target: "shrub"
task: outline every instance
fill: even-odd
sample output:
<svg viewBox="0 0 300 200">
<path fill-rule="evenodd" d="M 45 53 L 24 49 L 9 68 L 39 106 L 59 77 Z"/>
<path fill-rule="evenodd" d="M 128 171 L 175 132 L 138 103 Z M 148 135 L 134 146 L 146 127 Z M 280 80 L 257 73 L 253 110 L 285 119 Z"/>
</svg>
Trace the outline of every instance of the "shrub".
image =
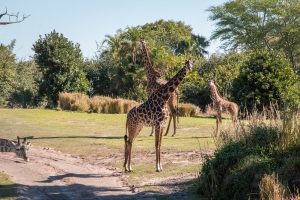
<svg viewBox="0 0 300 200">
<path fill-rule="evenodd" d="M 181 103 L 182 104 L 179 104 L 178 108 L 178 112 L 179 116 L 188 117 L 192 117 L 199 116 L 200 114 L 200 110 L 198 106 L 192 104 L 186 103 L 185 104 Z"/>
<path fill-rule="evenodd" d="M 59 106 L 62 110 L 66 110 L 77 111 L 85 112 L 89 111 L 90 105 L 90 101 L 88 96 L 83 94 L 77 93 L 69 93 L 61 92 L 63 93 L 59 93 Z"/>
<path fill-rule="evenodd" d="M 90 84 L 86 77 L 86 74 L 83 70 L 83 59 L 79 44 L 75 44 L 69 40 L 61 34 L 57 33 L 54 29 L 50 34 L 46 34 L 44 38 L 40 37 L 33 46 L 34 53 L 34 58 L 43 76 L 41 80 L 40 87 L 40 94 L 46 96 L 50 107 L 56 106 L 58 98 L 59 92 L 88 92 L 90 89 Z"/>
<path fill-rule="evenodd" d="M 270 184 L 270 180 L 264 179 L 264 175 L 274 173 L 278 174 L 278 180 L 282 180 L 282 184 L 285 188 L 289 188 L 291 192 L 290 196 L 296 197 L 297 192 L 300 188 L 299 180 L 300 176 L 300 161 L 299 156 L 300 150 L 300 146 L 297 139 L 300 135 L 299 128 L 299 124 L 297 124 L 297 118 L 290 118 L 289 123 L 293 124 L 293 126 L 282 121 L 276 120 L 266 121 L 262 121 L 255 119 L 246 124 L 242 124 L 239 128 L 233 131 L 229 130 L 221 132 L 222 137 L 218 138 L 220 146 L 212 157 L 208 157 L 204 163 L 199 178 L 199 192 L 206 197 L 213 199 L 240 199 L 258 199 L 260 191 L 268 196 L 273 192 L 279 192 L 272 194 L 276 196 L 283 195 L 282 190 L 279 190 L 280 185 L 269 185 L 279 183 L 275 181 Z M 273 190 L 268 192 L 265 190 Z"/>
<path fill-rule="evenodd" d="M 102 96 L 95 96 L 90 98 L 86 95 L 78 93 L 69 93 L 61 92 L 63 93 L 59 93 L 59 107 L 63 110 L 79 111 L 86 112 L 102 113 L 119 114 L 126 113 L 135 106 L 139 105 L 139 103 L 131 100 L 121 99 L 123 98 L 114 99 L 110 97 Z"/>
<path fill-rule="evenodd" d="M 242 65 L 240 69 L 241 71 L 237 78 L 233 81 L 233 89 L 232 93 L 235 100 L 240 106 L 240 110 L 246 110 L 251 111 L 255 106 L 260 111 L 262 111 L 264 107 L 268 107 L 272 104 L 278 104 L 282 109 L 284 104 L 294 105 L 297 106 L 299 99 L 299 93 L 296 87 L 297 77 L 289 63 L 285 58 L 276 52 L 261 51 L 257 51 L 251 53 L 246 61 Z"/>
</svg>

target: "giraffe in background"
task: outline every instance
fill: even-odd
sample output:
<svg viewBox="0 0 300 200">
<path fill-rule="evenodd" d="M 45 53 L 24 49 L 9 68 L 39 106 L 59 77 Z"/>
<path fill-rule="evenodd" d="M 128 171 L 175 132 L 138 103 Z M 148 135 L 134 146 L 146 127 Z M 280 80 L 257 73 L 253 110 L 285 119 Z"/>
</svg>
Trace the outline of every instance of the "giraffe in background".
<svg viewBox="0 0 300 200">
<path fill-rule="evenodd" d="M 150 60 L 149 54 L 146 46 L 146 42 L 143 40 L 140 41 L 143 58 L 145 71 L 146 71 L 148 81 L 147 90 L 148 98 L 161 86 L 167 83 L 167 81 L 161 78 L 161 76 L 159 72 L 155 70 Z M 171 116 L 169 120 L 165 136 L 168 134 L 170 126 L 172 120 L 173 118 L 173 132 L 172 136 L 176 135 L 176 127 L 177 129 L 176 120 L 178 103 L 178 99 L 179 93 L 178 89 L 176 88 L 174 92 L 171 95 L 167 103 Z M 150 136 L 152 136 L 154 131 L 153 132 L 154 128 L 152 126 L 152 130 Z M 177 117 L 177 121 L 178 123 L 178 119 Z"/>
<path fill-rule="evenodd" d="M 213 80 L 212 79 L 208 81 L 208 83 L 210 90 L 211 94 L 211 98 L 215 106 L 216 112 L 217 112 L 216 117 L 216 132 L 218 137 L 220 129 L 220 128 L 222 121 L 222 111 L 224 110 L 228 110 L 229 113 L 233 122 L 234 127 L 236 127 L 238 119 L 238 112 L 239 108 L 237 104 L 233 102 L 227 100 L 222 97 L 219 92 Z"/>
<path fill-rule="evenodd" d="M 169 113 L 167 106 L 167 103 L 169 99 L 188 72 L 192 69 L 192 62 L 190 59 L 185 61 L 185 65 L 178 73 L 165 84 L 159 87 L 148 99 L 148 100 L 139 106 L 134 108 L 129 111 L 127 115 L 126 126 L 126 135 L 124 136 L 125 142 L 125 160 L 124 165 L 125 171 L 132 171 L 131 160 L 132 144 L 134 140 L 138 135 L 143 127 L 144 126 L 155 126 L 155 139 L 156 161 L 156 171 L 158 172 L 162 171 L 160 160 L 161 143 L 164 125 Z"/>
</svg>

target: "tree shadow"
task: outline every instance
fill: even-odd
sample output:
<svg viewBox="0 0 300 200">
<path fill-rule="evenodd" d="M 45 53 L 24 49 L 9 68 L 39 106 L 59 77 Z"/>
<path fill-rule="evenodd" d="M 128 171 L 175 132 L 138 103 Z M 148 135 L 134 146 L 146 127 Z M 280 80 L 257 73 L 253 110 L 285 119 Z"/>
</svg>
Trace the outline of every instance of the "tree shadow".
<svg viewBox="0 0 300 200">
<path fill-rule="evenodd" d="M 32 136 L 28 136 L 27 139 L 37 140 L 42 139 L 78 139 L 82 138 L 97 139 L 124 139 L 124 136 L 44 136 L 38 137 Z"/>
<path fill-rule="evenodd" d="M 95 178 L 110 177 L 111 175 L 92 174 L 81 174 L 69 173 L 65 173 L 67 174 L 53 176 L 49 176 L 47 180 L 42 181 L 38 181 L 36 182 L 50 183 L 56 181 L 61 180 L 65 178 Z"/>
<path fill-rule="evenodd" d="M 3 199 L 8 198 L 12 198 L 16 197 L 18 184 L 5 184 L 5 185 L 0 183 L 0 199 L 5 198 Z"/>
<path fill-rule="evenodd" d="M 186 194 L 186 189 L 196 182 L 195 180 L 179 181 L 181 180 L 174 180 L 170 182 L 157 183 L 138 187 L 133 186 L 129 187 L 111 187 L 107 186 L 97 187 L 96 186 L 73 183 L 62 185 L 20 185 L 18 184 L 0 185 L 0 199 L 4 198 L 29 199 L 58 200 L 89 200 L 93 199 L 110 200 L 152 199 L 168 199 L 172 196 L 172 199 L 182 199 Z M 45 180 L 36 182 L 45 183 L 49 183 L 69 177 L 86 178 L 97 178 L 101 183 L 101 177 L 111 177 L 115 175 L 111 174 L 107 175 L 95 174 L 86 174 L 66 173 L 68 174 L 54 176 L 50 176 Z M 168 187 L 172 189 L 171 192 L 162 192 L 162 189 L 157 189 L 157 187 Z M 20 188 L 19 196 L 17 196 L 17 187 Z M 155 188 L 151 188 L 152 185 Z"/>
</svg>

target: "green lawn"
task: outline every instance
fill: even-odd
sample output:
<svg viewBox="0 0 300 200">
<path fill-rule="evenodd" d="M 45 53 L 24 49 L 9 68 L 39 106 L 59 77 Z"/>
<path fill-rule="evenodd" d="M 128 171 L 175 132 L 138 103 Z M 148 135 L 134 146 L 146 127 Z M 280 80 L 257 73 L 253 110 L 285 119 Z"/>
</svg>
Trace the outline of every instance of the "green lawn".
<svg viewBox="0 0 300 200">
<path fill-rule="evenodd" d="M 125 126 L 126 114 L 94 114 L 38 109 L 0 109 L 0 137 L 14 139 L 18 136 L 35 136 L 30 140 L 34 146 L 39 146 L 48 147 L 88 159 L 102 158 L 106 159 L 113 158 L 114 162 L 106 164 L 122 169 L 123 159 Z M 133 150 L 133 166 L 134 172 L 126 176 L 134 183 L 141 183 L 153 178 L 176 176 L 185 173 L 194 173 L 199 172 L 200 167 L 200 162 L 187 163 L 183 162 L 188 158 L 184 155 L 195 151 L 196 152 L 210 148 L 214 148 L 214 141 L 211 135 L 215 126 L 215 119 L 211 118 L 188 118 L 180 117 L 179 128 L 175 137 L 168 136 L 163 137 L 162 146 L 163 155 L 162 160 L 164 171 L 160 173 L 155 173 L 154 137 L 149 136 L 151 129 L 150 127 L 144 128 L 134 143 Z M 176 158 L 178 162 L 172 162 L 172 156 L 178 153 L 182 155 Z M 224 124 L 231 122 L 224 120 Z M 169 135 L 171 135 L 173 130 L 171 129 Z"/>
<path fill-rule="evenodd" d="M 13 139 L 19 136 L 34 136 L 35 139 L 30 141 L 35 145 L 49 147 L 79 156 L 107 156 L 111 154 L 123 152 L 124 144 L 123 137 L 125 133 L 125 125 L 126 115 L 122 114 L 94 114 L 37 109 L 0 109 L 0 137 Z M 167 136 L 163 138 L 162 145 L 163 151 L 193 151 L 205 148 L 213 147 L 213 140 L 211 134 L 215 125 L 215 120 L 211 118 L 185 118 L 181 117 L 176 137 Z M 151 129 L 146 126 L 141 132 L 134 144 L 134 152 L 154 151 L 154 137 L 149 137 Z M 173 132 L 171 128 L 169 135 Z"/>
</svg>

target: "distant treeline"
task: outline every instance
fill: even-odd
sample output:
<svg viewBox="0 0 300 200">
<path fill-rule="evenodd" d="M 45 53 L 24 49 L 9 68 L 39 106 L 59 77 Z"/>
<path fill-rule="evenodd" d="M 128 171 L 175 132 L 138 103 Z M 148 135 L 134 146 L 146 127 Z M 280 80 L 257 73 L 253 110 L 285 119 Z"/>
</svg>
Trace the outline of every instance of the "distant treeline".
<svg viewBox="0 0 300 200">
<path fill-rule="evenodd" d="M 275 104 L 280 108 L 287 105 L 297 108 L 299 104 L 299 87 L 300 35 L 293 32 L 285 38 L 282 33 L 281 18 L 269 17 L 261 24 L 262 16 L 257 15 L 256 19 L 239 17 L 260 13 L 265 9 L 257 7 L 251 7 L 251 1 L 244 5 L 242 1 L 236 1 L 231 7 L 225 5 L 210 8 L 211 20 L 218 22 L 216 30 L 213 34 L 212 39 L 219 38 L 232 50 L 222 54 L 213 54 L 209 58 L 205 57 L 209 43 L 207 39 L 192 32 L 192 28 L 181 21 L 167 21 L 161 20 L 139 26 L 118 30 L 115 35 L 108 35 L 100 45 L 95 57 L 91 59 L 84 59 L 79 44 L 72 42 L 62 34 L 55 31 L 39 37 L 33 45 L 34 55 L 31 61 L 17 61 L 13 52 L 14 43 L 0 46 L 0 102 L 1 106 L 33 107 L 42 106 L 57 107 L 59 92 L 77 92 L 91 96 L 99 95 L 129 99 L 141 102 L 147 99 L 146 89 L 147 83 L 139 42 L 141 39 L 146 40 L 150 58 L 156 70 L 160 72 L 163 78 L 169 79 L 182 67 L 185 59 L 191 56 L 194 62 L 194 70 L 188 75 L 180 86 L 180 101 L 197 105 L 202 109 L 211 103 L 209 90 L 206 84 L 207 80 L 213 78 L 221 94 L 225 97 L 238 103 L 242 110 L 262 109 L 270 104 Z M 300 32 L 299 20 L 290 24 L 287 28 L 293 26 L 293 31 Z M 268 16 L 274 16 L 281 15 L 276 10 L 268 9 Z M 250 9 L 241 9 L 235 13 L 232 9 L 239 4 Z M 298 12 L 290 12 L 291 15 L 300 17 Z M 252 24 L 247 29 L 243 29 L 247 24 Z M 294 9 L 287 6 L 281 9 Z M 269 6 L 266 2 L 260 6 Z M 271 23 L 270 19 L 279 20 Z M 229 19 L 229 15 L 231 22 L 222 19 Z M 242 27 L 235 27 L 238 23 Z M 243 30 L 243 34 L 238 32 Z"/>
</svg>

